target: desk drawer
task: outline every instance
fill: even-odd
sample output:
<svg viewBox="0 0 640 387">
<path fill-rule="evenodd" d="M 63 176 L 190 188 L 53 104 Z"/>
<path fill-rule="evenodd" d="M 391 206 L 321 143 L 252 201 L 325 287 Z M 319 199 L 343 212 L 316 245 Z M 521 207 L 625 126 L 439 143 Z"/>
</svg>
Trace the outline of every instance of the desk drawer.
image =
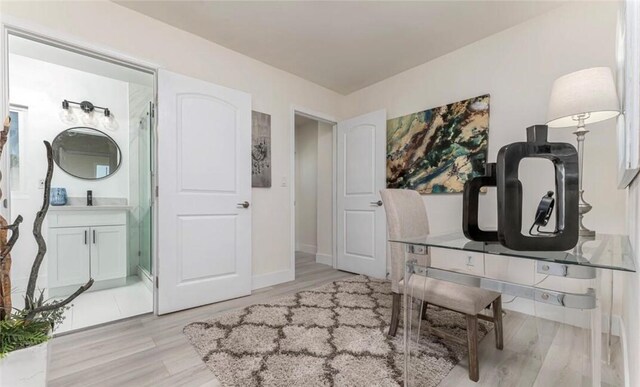
<svg viewBox="0 0 640 387">
<path fill-rule="evenodd" d="M 482 253 L 471 252 L 456 250 L 436 248 L 430 248 L 431 262 L 431 266 L 437 268 L 471 274 L 482 276 L 484 276 L 484 259 Z"/>
</svg>

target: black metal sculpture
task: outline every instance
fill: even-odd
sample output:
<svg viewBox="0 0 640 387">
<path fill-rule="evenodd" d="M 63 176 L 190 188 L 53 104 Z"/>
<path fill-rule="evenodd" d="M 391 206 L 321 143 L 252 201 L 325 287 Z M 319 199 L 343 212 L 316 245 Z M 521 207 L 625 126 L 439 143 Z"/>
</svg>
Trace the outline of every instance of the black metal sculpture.
<svg viewBox="0 0 640 387">
<path fill-rule="evenodd" d="M 578 243 L 578 156 L 575 147 L 567 143 L 548 143 L 547 138 L 548 127 L 544 125 L 536 125 L 527 128 L 527 141 L 509 144 L 500 149 L 495 167 L 488 163 L 486 176 L 477 177 L 465 183 L 463 226 L 464 233 L 469 239 L 490 242 L 498 240 L 503 246 L 516 250 L 546 250 L 559 251 L 571 249 Z M 545 158 L 553 163 L 555 171 L 556 213 L 555 231 L 526 236 L 522 234 L 522 185 L 518 177 L 520 161 L 526 158 Z M 496 233 L 480 230 L 478 226 L 478 194 L 482 186 L 495 185 L 497 189 L 498 215 L 498 225 Z"/>
<path fill-rule="evenodd" d="M 466 237 L 474 241 L 480 241 L 499 242 L 497 231 L 487 231 L 480 229 L 478 224 L 479 198 L 482 187 L 496 187 L 496 163 L 487 163 L 485 167 L 485 175 L 476 177 L 467 181 L 465 184 L 463 194 L 463 232 Z"/>
</svg>

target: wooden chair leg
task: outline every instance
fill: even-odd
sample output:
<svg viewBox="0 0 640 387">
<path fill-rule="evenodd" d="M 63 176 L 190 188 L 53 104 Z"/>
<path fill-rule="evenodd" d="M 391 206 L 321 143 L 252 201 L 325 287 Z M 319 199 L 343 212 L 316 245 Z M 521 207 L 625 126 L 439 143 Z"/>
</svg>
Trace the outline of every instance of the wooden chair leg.
<svg viewBox="0 0 640 387">
<path fill-rule="evenodd" d="M 390 326 L 388 334 L 390 336 L 395 337 L 398 328 L 399 320 L 401 309 L 401 294 L 393 293 L 392 304 L 392 309 Z"/>
<path fill-rule="evenodd" d="M 470 315 L 466 315 L 467 327 L 468 350 L 469 368 L 469 379 L 475 382 L 479 381 L 479 370 L 478 347 L 478 320 L 477 316 Z"/>
<path fill-rule="evenodd" d="M 503 347 L 503 323 L 502 310 L 501 297 L 499 297 L 492 302 L 492 306 L 495 332 L 496 348 L 502 351 Z"/>
</svg>

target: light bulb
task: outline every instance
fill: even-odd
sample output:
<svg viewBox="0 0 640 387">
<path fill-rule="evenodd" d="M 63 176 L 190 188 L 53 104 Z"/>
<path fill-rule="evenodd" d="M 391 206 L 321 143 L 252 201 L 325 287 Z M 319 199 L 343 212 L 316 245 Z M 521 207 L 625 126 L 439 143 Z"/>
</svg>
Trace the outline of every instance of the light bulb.
<svg viewBox="0 0 640 387">
<path fill-rule="evenodd" d="M 86 112 L 82 114 L 82 122 L 87 125 L 96 126 L 96 120 L 94 115 L 93 112 Z"/>
<path fill-rule="evenodd" d="M 105 115 L 102 119 L 102 123 L 105 128 L 114 131 L 118 129 L 119 125 L 113 114 L 114 113 L 109 112 L 109 114 L 105 113 Z M 108 108 L 107 111 L 108 112 Z"/>
<path fill-rule="evenodd" d="M 69 125 L 75 124 L 77 120 L 76 116 L 73 113 L 70 109 L 69 103 L 67 100 L 63 100 L 62 105 L 62 109 L 59 113 L 59 116 L 62 122 Z"/>
<path fill-rule="evenodd" d="M 62 122 L 68 125 L 73 125 L 77 122 L 77 118 L 70 109 L 62 109 L 59 113 L 59 117 Z"/>
</svg>

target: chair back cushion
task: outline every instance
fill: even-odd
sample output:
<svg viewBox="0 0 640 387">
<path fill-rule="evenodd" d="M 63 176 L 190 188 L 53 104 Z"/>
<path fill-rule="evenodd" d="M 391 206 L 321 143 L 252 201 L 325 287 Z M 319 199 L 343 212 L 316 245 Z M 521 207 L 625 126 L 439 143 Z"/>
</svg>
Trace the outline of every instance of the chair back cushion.
<svg viewBox="0 0 640 387">
<path fill-rule="evenodd" d="M 426 237 L 429 233 L 429 229 L 427 213 L 421 196 L 417 191 L 402 189 L 385 189 L 380 191 L 386 214 L 387 228 L 389 239 L 401 239 L 417 237 Z M 405 255 L 404 246 L 398 243 L 389 243 L 390 251 L 390 255 L 387 261 L 392 283 L 392 291 L 397 293 L 401 292 L 397 284 L 404 278 L 404 269 Z M 429 265 L 429 259 L 428 255 L 415 255 L 411 254 L 408 258 L 417 260 L 421 265 Z"/>
</svg>

